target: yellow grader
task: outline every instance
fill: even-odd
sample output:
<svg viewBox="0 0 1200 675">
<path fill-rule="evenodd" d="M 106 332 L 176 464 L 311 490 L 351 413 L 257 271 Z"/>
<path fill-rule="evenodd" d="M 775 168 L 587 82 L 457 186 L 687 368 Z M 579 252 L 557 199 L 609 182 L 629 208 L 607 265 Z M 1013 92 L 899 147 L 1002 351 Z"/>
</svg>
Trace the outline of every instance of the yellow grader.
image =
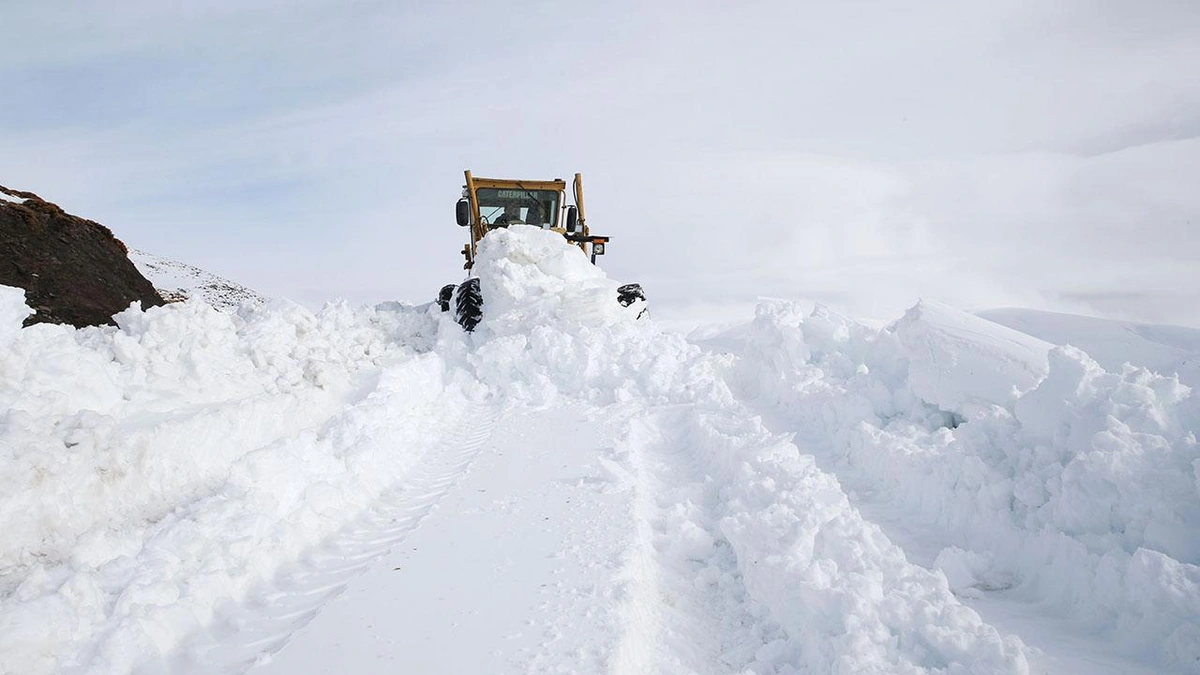
<svg viewBox="0 0 1200 675">
<path fill-rule="evenodd" d="M 585 219 L 581 174 L 575 173 L 572 188 L 574 204 L 568 204 L 566 197 L 567 183 L 563 180 L 525 180 L 477 178 L 467 169 L 461 198 L 456 205 L 456 219 L 459 226 L 469 227 L 470 239 L 462 251 L 466 261 L 464 266 L 469 275 L 474 264 L 478 243 L 493 230 L 515 224 L 524 224 L 554 231 L 576 245 L 595 263 L 596 257 L 603 254 L 610 237 L 591 234 Z M 449 311 L 453 305 L 456 321 L 467 331 L 473 331 L 481 319 L 483 302 L 478 278 L 472 276 L 460 284 L 447 284 L 438 293 L 438 303 L 442 311 Z M 626 308 L 638 300 L 646 300 L 640 284 L 627 284 L 619 287 L 617 301 Z"/>
</svg>

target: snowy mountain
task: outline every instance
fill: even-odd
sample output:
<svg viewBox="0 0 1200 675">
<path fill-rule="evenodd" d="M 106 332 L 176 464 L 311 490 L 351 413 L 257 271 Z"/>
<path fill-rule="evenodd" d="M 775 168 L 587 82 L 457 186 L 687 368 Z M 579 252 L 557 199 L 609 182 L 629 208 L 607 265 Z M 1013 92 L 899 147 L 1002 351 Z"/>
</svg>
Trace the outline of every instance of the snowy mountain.
<svg viewBox="0 0 1200 675">
<path fill-rule="evenodd" d="M 245 302 L 263 302 L 267 299 L 259 293 L 234 282 L 190 265 L 131 248 L 128 255 L 130 259 L 144 276 L 150 280 L 163 297 L 173 301 L 198 296 L 214 308 L 230 311 Z"/>
<path fill-rule="evenodd" d="M 1192 336 L 1162 328 L 1121 342 L 1122 328 L 1011 312 L 988 319 L 925 300 L 882 328 L 802 301 L 766 301 L 740 325 L 683 336 L 631 315 L 615 302 L 618 285 L 555 234 L 516 225 L 482 240 L 476 267 L 485 303 L 483 323 L 467 334 L 435 305 L 327 306 L 315 315 L 292 303 L 269 301 L 220 312 L 200 298 L 116 316 L 117 328 L 18 327 L 27 312 L 19 292 L 0 288 L 0 521 L 0 672 L 7 673 L 492 673 L 1200 673 L 1200 399 L 1172 373 L 1112 363 L 1195 364 Z M 1093 358 L 1086 351 L 1102 326 L 1121 347 Z"/>
</svg>

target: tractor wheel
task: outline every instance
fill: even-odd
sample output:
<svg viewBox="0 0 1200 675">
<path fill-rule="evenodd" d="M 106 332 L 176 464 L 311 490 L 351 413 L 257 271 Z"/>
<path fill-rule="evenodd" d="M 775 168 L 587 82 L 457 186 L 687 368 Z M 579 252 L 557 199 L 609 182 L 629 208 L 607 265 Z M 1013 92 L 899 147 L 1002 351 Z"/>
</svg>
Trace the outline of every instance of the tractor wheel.
<svg viewBox="0 0 1200 675">
<path fill-rule="evenodd" d="M 645 300 L 645 294 L 640 284 L 634 283 L 622 285 L 618 289 L 618 301 L 623 307 L 627 307 L 637 300 Z"/>
<path fill-rule="evenodd" d="M 482 318 L 482 305 L 483 301 L 478 278 L 471 278 L 459 285 L 454 299 L 455 307 L 455 320 L 468 332 L 472 332 Z"/>
<path fill-rule="evenodd" d="M 618 302 L 623 307 L 629 307 L 640 300 L 645 306 L 646 300 L 644 292 L 640 284 L 634 283 L 622 285 L 618 289 Z M 644 305 L 636 318 L 640 320 L 646 313 L 646 308 Z"/>
<path fill-rule="evenodd" d="M 450 308 L 450 304 L 456 285 L 454 284 L 447 284 L 440 289 L 437 298 L 437 302 L 442 312 L 447 312 Z"/>
</svg>

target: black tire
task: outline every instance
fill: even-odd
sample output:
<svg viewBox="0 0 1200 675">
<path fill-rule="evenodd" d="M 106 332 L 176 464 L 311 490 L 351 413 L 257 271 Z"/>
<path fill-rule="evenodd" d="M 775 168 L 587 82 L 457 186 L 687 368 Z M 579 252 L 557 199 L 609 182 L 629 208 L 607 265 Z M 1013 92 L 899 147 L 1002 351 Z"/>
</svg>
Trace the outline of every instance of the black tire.
<svg viewBox="0 0 1200 675">
<path fill-rule="evenodd" d="M 448 284 L 443 287 L 440 290 L 437 297 L 437 302 L 442 312 L 449 312 L 451 300 L 456 286 L 455 284 Z"/>
<path fill-rule="evenodd" d="M 483 301 L 478 278 L 471 278 L 459 285 L 454 297 L 455 311 L 455 320 L 468 332 L 473 331 L 482 318 L 482 305 Z"/>
<path fill-rule="evenodd" d="M 618 301 L 623 307 L 627 307 L 637 300 L 645 300 L 645 294 L 640 284 L 634 283 L 622 285 L 618 289 Z"/>
</svg>

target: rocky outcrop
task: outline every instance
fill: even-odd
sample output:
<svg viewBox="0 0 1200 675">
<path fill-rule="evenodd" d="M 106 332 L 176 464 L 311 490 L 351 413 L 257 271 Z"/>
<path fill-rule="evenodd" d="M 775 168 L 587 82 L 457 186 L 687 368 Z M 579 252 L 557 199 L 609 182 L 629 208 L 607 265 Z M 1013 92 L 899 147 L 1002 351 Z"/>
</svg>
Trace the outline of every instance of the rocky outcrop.
<svg viewBox="0 0 1200 675">
<path fill-rule="evenodd" d="M 25 289 L 27 302 L 36 312 L 25 321 L 26 325 L 42 322 L 69 324 L 78 327 L 113 323 L 112 315 L 140 301 L 143 307 L 162 305 L 165 301 L 130 260 L 126 246 L 107 228 L 95 222 L 66 213 L 57 205 L 43 200 L 33 193 L 13 190 L 0 186 L 0 284 Z"/>
</svg>

